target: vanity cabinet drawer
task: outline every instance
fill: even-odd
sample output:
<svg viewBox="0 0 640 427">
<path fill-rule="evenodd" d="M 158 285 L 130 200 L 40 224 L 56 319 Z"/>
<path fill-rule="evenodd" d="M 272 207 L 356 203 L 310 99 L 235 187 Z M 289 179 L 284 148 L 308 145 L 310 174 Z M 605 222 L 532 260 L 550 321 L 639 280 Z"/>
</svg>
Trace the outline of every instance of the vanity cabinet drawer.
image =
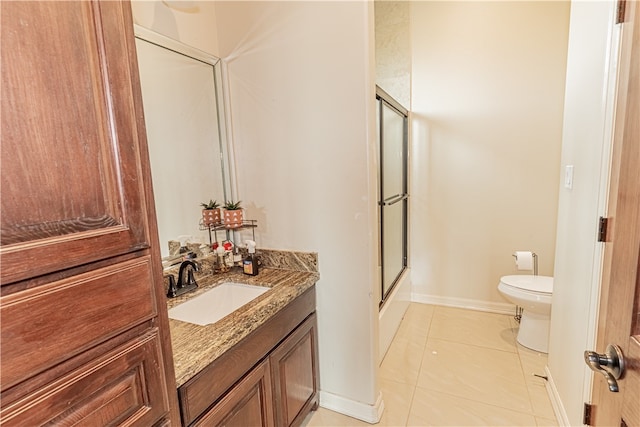
<svg viewBox="0 0 640 427">
<path fill-rule="evenodd" d="M 0 377 L 3 390 L 39 373 L 155 316 L 156 312 L 152 283 L 151 263 L 149 255 L 113 265 L 6 296 L 0 298 L 1 347 L 0 352 L 1 366 Z"/>
<path fill-rule="evenodd" d="M 59 378 L 35 392 L 16 402 L 2 406 L 1 417 L 3 426 L 70 425 L 98 426 L 103 425 L 120 425 L 151 426 L 169 411 L 168 402 L 164 397 L 165 387 L 160 342 L 158 331 L 155 327 L 142 335 L 114 349 L 85 365 Z"/>
</svg>

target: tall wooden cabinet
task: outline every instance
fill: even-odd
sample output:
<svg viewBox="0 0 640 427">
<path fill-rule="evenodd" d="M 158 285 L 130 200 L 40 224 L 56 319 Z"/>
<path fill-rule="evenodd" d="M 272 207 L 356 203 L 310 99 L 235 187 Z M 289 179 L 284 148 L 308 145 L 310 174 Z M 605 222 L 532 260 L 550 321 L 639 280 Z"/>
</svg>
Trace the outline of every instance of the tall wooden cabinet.
<svg viewBox="0 0 640 427">
<path fill-rule="evenodd" d="M 102 425 L 127 424 L 145 426 L 180 423 L 171 353 L 149 166 L 130 5 L 123 1 L 5 1 L 0 2 L 1 123 L 0 302 L 0 352 L 1 424 L 22 426 L 47 424 Z"/>
</svg>

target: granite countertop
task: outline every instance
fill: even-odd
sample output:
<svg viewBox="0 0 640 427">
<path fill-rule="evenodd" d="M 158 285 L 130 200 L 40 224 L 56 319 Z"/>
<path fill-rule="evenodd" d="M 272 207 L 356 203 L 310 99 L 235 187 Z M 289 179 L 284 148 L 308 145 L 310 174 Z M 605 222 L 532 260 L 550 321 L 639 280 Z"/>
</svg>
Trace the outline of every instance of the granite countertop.
<svg viewBox="0 0 640 427">
<path fill-rule="evenodd" d="M 273 288 L 214 324 L 205 326 L 169 319 L 177 388 L 182 385 L 257 328 L 293 300 L 315 284 L 319 278 L 317 271 L 304 271 L 263 267 L 257 276 L 246 275 L 239 271 L 211 275 L 198 279 L 199 287 L 196 291 L 166 301 L 169 309 L 203 293 L 221 283 L 227 281 L 263 286 Z"/>
</svg>

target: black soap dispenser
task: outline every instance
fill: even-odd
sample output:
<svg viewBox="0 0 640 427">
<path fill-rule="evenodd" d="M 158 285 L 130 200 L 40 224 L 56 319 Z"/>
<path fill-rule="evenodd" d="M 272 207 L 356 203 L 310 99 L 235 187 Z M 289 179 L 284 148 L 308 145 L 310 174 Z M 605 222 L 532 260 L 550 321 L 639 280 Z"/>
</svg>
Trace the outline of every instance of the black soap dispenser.
<svg viewBox="0 0 640 427">
<path fill-rule="evenodd" d="M 243 272 L 248 275 L 255 276 L 258 274 L 258 262 L 257 258 L 255 254 L 256 243 L 252 240 L 248 240 L 245 242 L 248 250 L 248 254 L 243 261 Z"/>
</svg>

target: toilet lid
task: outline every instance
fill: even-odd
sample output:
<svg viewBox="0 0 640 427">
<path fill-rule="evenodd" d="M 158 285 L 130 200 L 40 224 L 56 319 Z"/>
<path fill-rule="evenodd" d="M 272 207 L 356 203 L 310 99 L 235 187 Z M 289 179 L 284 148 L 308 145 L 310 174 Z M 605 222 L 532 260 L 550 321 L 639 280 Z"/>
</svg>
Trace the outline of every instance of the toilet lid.
<svg viewBox="0 0 640 427">
<path fill-rule="evenodd" d="M 530 291 L 551 294 L 553 291 L 553 277 L 545 276 L 521 275 L 511 275 L 509 276 L 503 276 L 500 281 L 505 284 L 517 288 Z"/>
</svg>

